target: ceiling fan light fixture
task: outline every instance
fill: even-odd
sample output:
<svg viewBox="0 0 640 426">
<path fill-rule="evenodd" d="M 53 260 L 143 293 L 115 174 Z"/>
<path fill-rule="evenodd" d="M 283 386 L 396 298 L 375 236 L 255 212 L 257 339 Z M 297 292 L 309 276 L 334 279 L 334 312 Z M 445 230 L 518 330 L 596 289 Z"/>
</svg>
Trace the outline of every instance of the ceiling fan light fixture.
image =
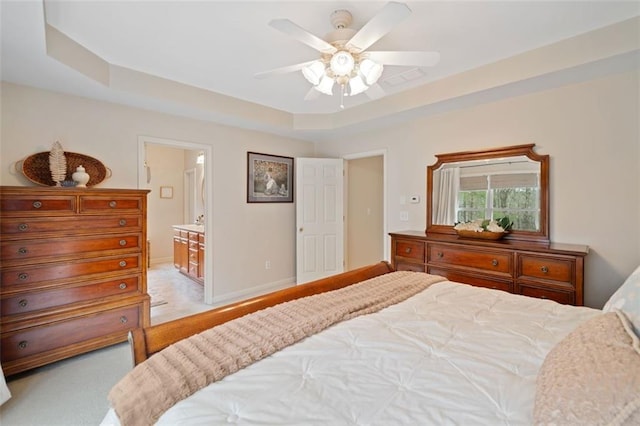
<svg viewBox="0 0 640 426">
<path fill-rule="evenodd" d="M 332 96 L 333 94 L 334 79 L 325 74 L 321 79 L 319 83 L 320 84 L 314 85 L 315 89 L 324 94 Z"/>
<path fill-rule="evenodd" d="M 364 82 L 361 76 L 359 75 L 355 75 L 357 76 L 351 78 L 349 81 L 349 96 L 354 96 L 363 92 L 367 90 L 369 88 L 368 87 Z"/>
<path fill-rule="evenodd" d="M 355 65 L 355 61 L 352 55 L 346 51 L 342 50 L 335 53 L 331 58 L 330 62 L 330 66 L 331 70 L 335 76 L 340 76 L 349 75 L 353 70 Z"/>
<path fill-rule="evenodd" d="M 365 59 L 361 61 L 359 68 L 361 73 L 364 78 L 365 83 L 369 86 L 375 84 L 380 77 L 383 71 L 383 66 L 369 59 Z"/>
<path fill-rule="evenodd" d="M 303 68 L 302 69 L 302 74 L 311 84 L 315 86 L 319 84 L 322 78 L 325 74 L 325 66 L 322 62 L 318 60 L 313 62 L 309 65 Z"/>
</svg>

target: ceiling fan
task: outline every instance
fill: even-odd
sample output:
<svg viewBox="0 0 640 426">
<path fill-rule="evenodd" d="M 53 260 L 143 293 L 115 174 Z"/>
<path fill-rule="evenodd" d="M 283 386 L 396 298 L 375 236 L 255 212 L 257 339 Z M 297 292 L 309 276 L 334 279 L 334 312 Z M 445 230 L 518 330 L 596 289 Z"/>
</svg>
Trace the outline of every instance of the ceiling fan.
<svg viewBox="0 0 640 426">
<path fill-rule="evenodd" d="M 269 22 L 270 26 L 321 52 L 320 58 L 314 60 L 258 73 L 255 77 L 260 78 L 302 70 L 303 75 L 313 86 L 307 94 L 305 100 L 315 99 L 319 94 L 333 95 L 334 85 L 339 85 L 342 109 L 344 96 L 353 96 L 365 92 L 371 98 L 378 98 L 384 95 L 384 91 L 377 83 L 385 65 L 426 67 L 435 65 L 440 59 L 439 52 L 411 51 L 366 51 L 369 47 L 388 33 L 412 12 L 405 3 L 390 2 L 358 31 L 348 28 L 352 21 L 352 14 L 346 10 L 336 10 L 330 16 L 331 22 L 335 30 L 322 39 L 302 28 L 288 19 L 276 19 Z"/>
</svg>

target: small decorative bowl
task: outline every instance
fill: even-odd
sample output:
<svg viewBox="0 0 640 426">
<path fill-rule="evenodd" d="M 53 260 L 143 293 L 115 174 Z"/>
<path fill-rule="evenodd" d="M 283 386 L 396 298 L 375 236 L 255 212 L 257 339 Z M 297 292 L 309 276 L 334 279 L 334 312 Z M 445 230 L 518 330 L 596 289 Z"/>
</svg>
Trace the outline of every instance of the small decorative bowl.
<svg viewBox="0 0 640 426">
<path fill-rule="evenodd" d="M 504 237 L 508 232 L 494 232 L 488 231 L 478 232 L 467 230 L 455 230 L 459 237 L 466 238 L 477 239 L 494 240 L 498 240 Z"/>
</svg>

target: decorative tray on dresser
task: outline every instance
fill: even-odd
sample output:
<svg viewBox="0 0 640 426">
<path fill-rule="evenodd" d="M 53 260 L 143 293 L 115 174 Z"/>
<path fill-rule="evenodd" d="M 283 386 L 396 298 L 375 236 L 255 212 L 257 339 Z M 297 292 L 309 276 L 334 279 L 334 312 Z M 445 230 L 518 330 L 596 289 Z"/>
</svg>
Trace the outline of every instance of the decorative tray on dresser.
<svg viewBox="0 0 640 426">
<path fill-rule="evenodd" d="M 1 360 L 4 373 L 9 375 L 125 340 L 129 330 L 150 325 L 149 300 L 146 285 L 146 202 L 147 190 L 9 187 L 0 187 L 1 252 L 0 315 Z"/>
<path fill-rule="evenodd" d="M 588 247 L 581 245 L 546 243 L 536 243 L 511 240 L 501 240 L 497 241 L 462 238 L 455 235 L 445 235 L 427 236 L 424 231 L 390 232 L 392 247 L 392 263 L 395 269 L 420 271 L 443 276 L 450 280 L 535 297 L 551 299 L 564 304 L 583 305 L 584 258 L 588 253 Z"/>
</svg>

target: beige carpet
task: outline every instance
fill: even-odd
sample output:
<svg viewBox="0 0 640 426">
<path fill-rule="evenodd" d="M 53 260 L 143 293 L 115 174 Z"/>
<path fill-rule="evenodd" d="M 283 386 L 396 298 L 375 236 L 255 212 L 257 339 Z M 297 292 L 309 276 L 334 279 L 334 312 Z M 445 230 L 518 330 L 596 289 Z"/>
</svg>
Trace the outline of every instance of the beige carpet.
<svg viewBox="0 0 640 426">
<path fill-rule="evenodd" d="M 130 349 L 128 343 L 122 343 L 41 367 L 10 377 L 7 382 L 13 397 L 0 407 L 0 426 L 71 426 L 98 425 L 108 410 L 107 394 L 113 385 L 132 368 Z M 203 290 L 202 286 L 188 279 L 175 270 L 172 264 L 160 264 L 148 269 L 148 287 L 153 299 L 166 302 L 151 309 L 151 323 L 156 324 L 213 308 L 203 303 Z"/>
</svg>

